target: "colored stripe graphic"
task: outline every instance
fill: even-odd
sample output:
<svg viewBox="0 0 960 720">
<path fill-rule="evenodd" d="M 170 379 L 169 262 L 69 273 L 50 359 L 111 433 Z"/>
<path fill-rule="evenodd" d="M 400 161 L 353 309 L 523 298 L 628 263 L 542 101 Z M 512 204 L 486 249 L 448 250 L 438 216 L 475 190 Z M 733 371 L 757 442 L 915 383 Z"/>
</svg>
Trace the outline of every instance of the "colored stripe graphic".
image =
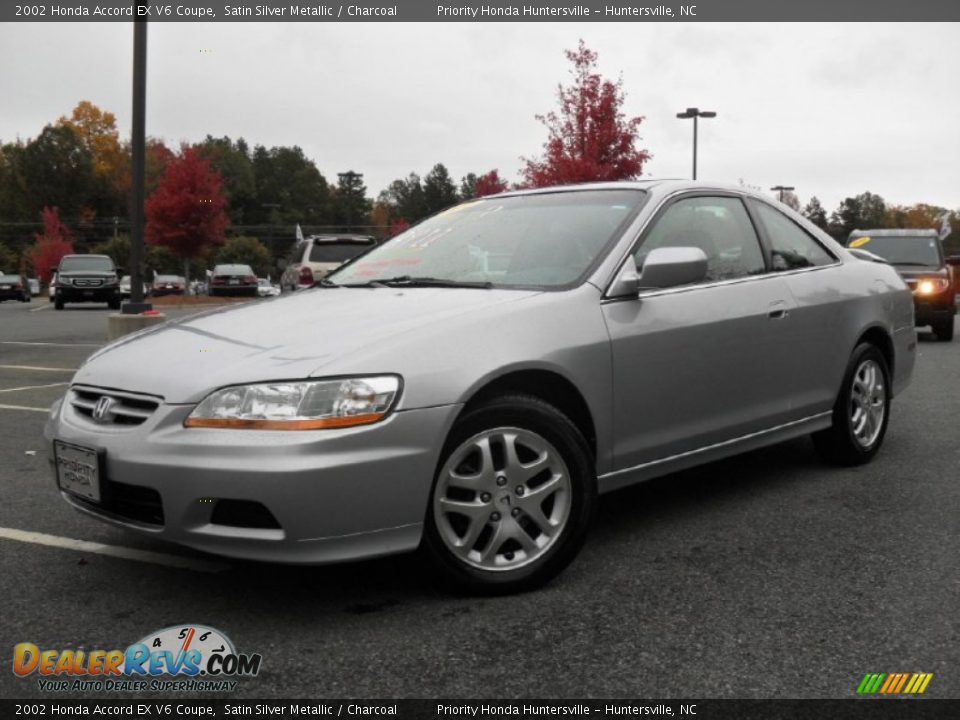
<svg viewBox="0 0 960 720">
<path fill-rule="evenodd" d="M 857 694 L 920 694 L 924 693 L 932 678 L 934 673 L 866 673 L 856 689 Z"/>
</svg>

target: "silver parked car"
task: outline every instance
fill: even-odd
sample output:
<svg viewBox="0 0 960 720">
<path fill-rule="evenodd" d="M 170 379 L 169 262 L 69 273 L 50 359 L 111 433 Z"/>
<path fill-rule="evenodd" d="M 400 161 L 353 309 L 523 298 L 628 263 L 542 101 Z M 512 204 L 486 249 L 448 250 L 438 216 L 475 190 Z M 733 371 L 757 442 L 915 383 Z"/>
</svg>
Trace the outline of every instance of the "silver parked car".
<svg viewBox="0 0 960 720">
<path fill-rule="evenodd" d="M 911 294 L 892 266 L 857 258 L 794 212 L 740 188 L 672 181 L 588 185 L 509 193 L 467 202 L 423 222 L 345 266 L 310 291 L 167 323 L 117 341 L 96 353 L 76 374 L 64 399 L 53 406 L 46 431 L 58 485 L 65 501 L 94 517 L 156 537 L 231 557 L 320 564 L 423 548 L 445 577 L 476 590 L 505 592 L 537 586 L 559 572 L 578 552 L 589 527 L 598 494 L 677 470 L 809 433 L 826 458 L 849 465 L 869 461 L 882 445 L 893 396 L 910 382 L 916 350 Z"/>
<path fill-rule="evenodd" d="M 338 235 L 313 235 L 295 244 L 288 257 L 281 261 L 282 274 L 280 281 L 281 291 L 288 292 L 308 288 L 344 263 L 376 246 L 376 240 L 369 236 L 345 234 Z"/>
</svg>

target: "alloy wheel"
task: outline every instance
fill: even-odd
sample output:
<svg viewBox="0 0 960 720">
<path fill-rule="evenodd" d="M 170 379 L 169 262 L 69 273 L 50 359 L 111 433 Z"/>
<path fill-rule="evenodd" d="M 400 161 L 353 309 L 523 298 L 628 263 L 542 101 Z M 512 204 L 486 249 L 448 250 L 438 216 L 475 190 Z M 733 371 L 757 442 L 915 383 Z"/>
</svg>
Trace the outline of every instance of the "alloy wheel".
<svg viewBox="0 0 960 720">
<path fill-rule="evenodd" d="M 439 475 L 433 499 L 434 520 L 443 543 L 456 558 L 475 568 L 491 571 L 513 570 L 531 563 L 543 556 L 562 534 L 570 514 L 571 502 L 571 481 L 568 467 L 559 452 L 545 439 L 535 432 L 513 427 L 502 427 L 484 431 L 466 440 L 452 452 Z"/>
<path fill-rule="evenodd" d="M 850 398 L 850 427 L 855 438 L 861 447 L 870 448 L 876 441 L 882 429 L 886 411 L 886 392 L 884 384 L 884 374 L 880 366 L 874 359 L 869 358 L 862 361 L 853 376 Z"/>
</svg>

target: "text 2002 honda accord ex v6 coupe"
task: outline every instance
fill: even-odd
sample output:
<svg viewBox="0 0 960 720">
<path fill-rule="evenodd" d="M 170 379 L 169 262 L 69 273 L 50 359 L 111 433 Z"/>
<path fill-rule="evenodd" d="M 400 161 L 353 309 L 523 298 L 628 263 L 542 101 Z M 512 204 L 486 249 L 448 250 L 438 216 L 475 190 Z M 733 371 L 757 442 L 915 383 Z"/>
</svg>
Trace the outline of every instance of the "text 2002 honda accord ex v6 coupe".
<svg viewBox="0 0 960 720">
<path fill-rule="evenodd" d="M 911 294 L 892 266 L 858 258 L 783 206 L 739 189 L 683 182 L 638 182 L 569 187 L 506 194 L 464 203 L 425 221 L 342 267 L 307 292 L 173 322 L 121 339 L 90 357 L 53 411 L 46 430 L 59 488 L 65 501 L 93 516 L 158 537 L 231 557 L 318 564 L 423 548 L 446 577 L 475 590 L 506 591 L 532 587 L 555 575 L 579 551 L 600 492 L 810 432 L 820 450 L 835 462 L 868 462 L 883 442 L 892 396 L 910 381 L 916 347 Z"/>
</svg>

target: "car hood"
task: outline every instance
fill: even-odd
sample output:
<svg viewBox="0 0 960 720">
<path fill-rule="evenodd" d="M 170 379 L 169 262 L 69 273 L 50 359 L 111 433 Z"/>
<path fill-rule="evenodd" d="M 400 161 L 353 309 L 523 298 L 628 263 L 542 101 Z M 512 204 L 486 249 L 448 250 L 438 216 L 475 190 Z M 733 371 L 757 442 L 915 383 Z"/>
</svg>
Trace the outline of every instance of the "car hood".
<svg viewBox="0 0 960 720">
<path fill-rule="evenodd" d="M 934 266 L 920 267 L 922 266 L 903 266 L 893 265 L 898 273 L 905 279 L 912 279 L 920 277 L 928 277 L 935 276 L 948 277 L 948 272 L 945 268 Z"/>
<path fill-rule="evenodd" d="M 219 309 L 164 324 L 124 337 L 94 354 L 76 373 L 73 382 L 161 396 L 169 403 L 196 403 L 214 389 L 234 384 L 352 373 L 366 355 L 383 355 L 384 347 L 398 340 L 408 342 L 421 328 L 453 322 L 461 329 L 466 316 L 480 312 L 489 313 L 493 306 L 522 301 L 539 293 L 534 291 L 439 288 L 333 288 L 312 290 L 237 307 Z M 396 368 L 382 367 L 376 371 L 389 372 Z"/>
<path fill-rule="evenodd" d="M 79 270 L 75 271 L 63 272 L 57 274 L 58 279 L 64 280 L 71 278 L 95 278 L 112 279 L 116 278 L 116 273 L 109 271 L 98 271 L 94 270 L 86 271 Z"/>
</svg>

